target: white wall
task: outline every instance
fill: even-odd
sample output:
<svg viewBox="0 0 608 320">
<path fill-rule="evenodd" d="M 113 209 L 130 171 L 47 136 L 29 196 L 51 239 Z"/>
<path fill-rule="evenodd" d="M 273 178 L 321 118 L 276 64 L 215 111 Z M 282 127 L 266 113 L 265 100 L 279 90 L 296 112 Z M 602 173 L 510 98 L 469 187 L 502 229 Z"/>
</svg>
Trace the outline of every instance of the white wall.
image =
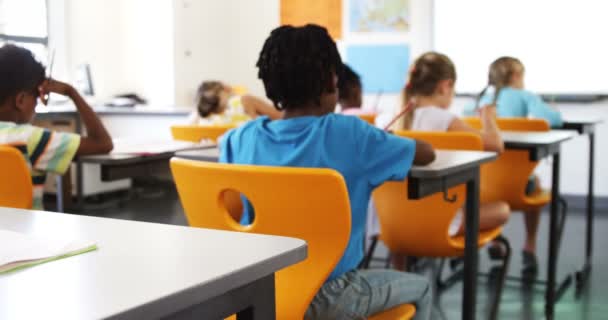
<svg viewBox="0 0 608 320">
<path fill-rule="evenodd" d="M 87 63 L 91 65 L 96 95 L 102 101 L 118 93 L 135 92 L 149 99 L 156 104 L 174 104 L 173 31 L 172 0 L 147 1 L 143 0 L 65 0 L 65 25 L 64 53 L 66 75 L 72 75 L 78 64 Z M 50 6 L 57 6 L 52 0 Z M 58 52 L 63 48 L 58 47 Z"/>
<path fill-rule="evenodd" d="M 175 39 L 175 68 L 176 76 L 175 93 L 176 103 L 180 105 L 187 105 L 192 104 L 197 86 L 205 79 L 217 79 L 233 84 L 238 84 L 247 86 L 253 94 L 263 95 L 263 88 L 257 77 L 255 64 L 264 40 L 272 29 L 279 24 L 279 4 L 277 0 L 254 1 L 242 0 L 205 1 L 185 0 L 174 1 Z"/>
</svg>

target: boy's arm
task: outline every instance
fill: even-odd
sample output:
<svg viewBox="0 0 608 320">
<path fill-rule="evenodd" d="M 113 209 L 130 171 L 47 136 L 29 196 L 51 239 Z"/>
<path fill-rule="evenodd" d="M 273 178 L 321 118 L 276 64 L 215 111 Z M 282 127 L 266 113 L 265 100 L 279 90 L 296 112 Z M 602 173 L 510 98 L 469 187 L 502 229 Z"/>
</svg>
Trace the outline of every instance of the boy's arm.
<svg viewBox="0 0 608 320">
<path fill-rule="evenodd" d="M 429 143 L 420 140 L 416 140 L 416 151 L 414 159 L 413 164 L 422 166 L 427 165 L 431 163 L 435 160 L 436 156 L 435 152 L 433 148 Z"/>
<path fill-rule="evenodd" d="M 99 154 L 108 153 L 113 149 L 112 139 L 104 126 L 93 110 L 77 91 L 70 85 L 50 79 L 44 84 L 42 90 L 59 94 L 69 97 L 75 105 L 86 128 L 87 136 L 81 138 L 80 144 L 76 154 L 81 155 Z"/>
</svg>

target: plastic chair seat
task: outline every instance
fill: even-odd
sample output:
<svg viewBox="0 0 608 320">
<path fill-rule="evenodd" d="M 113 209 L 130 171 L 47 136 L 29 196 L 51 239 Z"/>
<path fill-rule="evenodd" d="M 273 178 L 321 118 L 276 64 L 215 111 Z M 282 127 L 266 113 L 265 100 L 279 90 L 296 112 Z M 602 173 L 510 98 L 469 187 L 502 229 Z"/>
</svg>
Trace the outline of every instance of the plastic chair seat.
<svg viewBox="0 0 608 320">
<path fill-rule="evenodd" d="M 492 230 L 486 231 L 480 231 L 478 235 L 478 247 L 482 247 L 493 241 L 495 239 L 502 233 L 502 228 L 497 228 Z M 455 236 L 451 237 L 450 238 L 451 245 L 456 249 L 460 250 L 456 251 L 454 256 L 460 256 L 464 254 L 465 243 L 465 239 L 464 235 Z"/>
<path fill-rule="evenodd" d="M 551 202 L 551 192 L 547 190 L 542 190 L 534 194 L 524 197 L 525 206 L 521 207 L 513 207 L 512 210 L 525 210 L 533 208 L 534 209 L 539 207 L 543 207 Z"/>
<path fill-rule="evenodd" d="M 404 304 L 378 314 L 372 316 L 367 319 L 370 320 L 407 320 L 411 319 L 415 316 L 416 310 L 415 306 L 410 304 Z"/>
</svg>

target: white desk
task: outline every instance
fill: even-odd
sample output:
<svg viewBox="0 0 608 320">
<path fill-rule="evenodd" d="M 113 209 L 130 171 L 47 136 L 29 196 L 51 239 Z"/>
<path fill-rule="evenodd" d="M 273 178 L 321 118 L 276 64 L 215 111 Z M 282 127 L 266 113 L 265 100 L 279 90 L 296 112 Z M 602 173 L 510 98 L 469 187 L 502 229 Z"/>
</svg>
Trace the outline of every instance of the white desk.
<svg viewBox="0 0 608 320">
<path fill-rule="evenodd" d="M 96 319 L 100 318 L 121 319 L 185 318 L 196 315 L 200 319 L 218 319 L 254 305 L 261 313 L 251 312 L 244 317 L 250 319 L 274 319 L 274 273 L 282 269 L 305 259 L 307 247 L 304 241 L 296 239 L 147 223 L 53 213 L 0 208 L 0 228 L 29 234 L 62 236 L 72 239 L 89 239 L 97 242 L 99 250 L 0 276 L 0 319 Z"/>
</svg>

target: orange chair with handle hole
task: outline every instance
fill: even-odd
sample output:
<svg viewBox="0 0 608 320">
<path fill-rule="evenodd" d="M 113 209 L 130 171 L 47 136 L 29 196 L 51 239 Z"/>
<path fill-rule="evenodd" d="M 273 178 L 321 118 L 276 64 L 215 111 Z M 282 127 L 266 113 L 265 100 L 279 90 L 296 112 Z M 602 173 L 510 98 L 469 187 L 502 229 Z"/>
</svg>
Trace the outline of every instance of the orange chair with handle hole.
<svg viewBox="0 0 608 320">
<path fill-rule="evenodd" d="M 201 162 L 174 158 L 171 162 L 171 167 L 181 201 L 190 226 L 217 229 L 291 237 L 306 240 L 308 247 L 308 256 L 305 261 L 277 272 L 275 280 L 277 319 L 302 319 L 310 303 L 342 256 L 346 247 L 350 236 L 351 214 L 348 193 L 343 177 L 337 171 L 326 169 L 272 167 Z M 233 219 L 222 199 L 225 192 L 237 192 L 246 196 L 254 209 L 255 219 L 251 225 L 245 227 Z M 393 319 L 409 319 L 415 312 L 414 306 L 406 305 L 385 312 Z M 379 320 L 390 319 L 381 315 L 371 319 Z M 294 219 L 294 217 L 306 217 L 306 219 Z"/>
</svg>

